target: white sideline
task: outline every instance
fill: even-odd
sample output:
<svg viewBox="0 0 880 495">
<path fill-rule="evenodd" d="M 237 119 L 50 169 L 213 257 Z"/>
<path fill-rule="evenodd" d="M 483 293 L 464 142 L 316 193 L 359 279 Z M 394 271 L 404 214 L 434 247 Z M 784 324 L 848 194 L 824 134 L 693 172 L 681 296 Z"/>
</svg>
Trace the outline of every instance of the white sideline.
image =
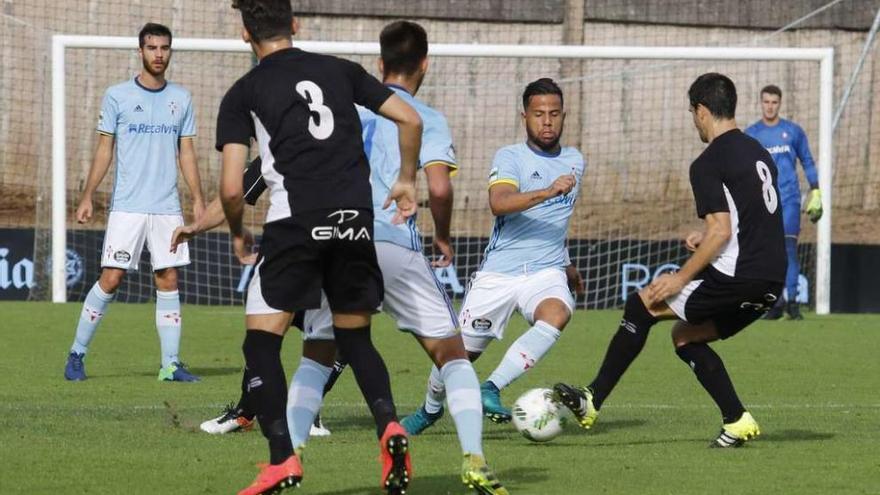
<svg viewBox="0 0 880 495">
<path fill-rule="evenodd" d="M 727 60 L 814 61 L 820 63 L 819 128 L 819 182 L 826 208 L 817 230 L 816 283 L 816 313 L 822 315 L 830 313 L 830 271 L 832 204 L 832 141 L 834 48 L 699 47 L 515 45 L 463 44 L 431 44 L 430 53 L 435 56 L 474 57 L 646 59 L 663 60 Z M 137 49 L 137 37 L 52 35 L 52 301 L 58 303 L 67 302 L 66 277 L 66 195 L 65 52 L 66 48 Z M 379 55 L 379 43 L 296 41 L 296 46 L 316 52 L 340 55 Z M 249 46 L 238 39 L 181 38 L 174 40 L 174 50 L 197 51 L 250 52 Z"/>
</svg>

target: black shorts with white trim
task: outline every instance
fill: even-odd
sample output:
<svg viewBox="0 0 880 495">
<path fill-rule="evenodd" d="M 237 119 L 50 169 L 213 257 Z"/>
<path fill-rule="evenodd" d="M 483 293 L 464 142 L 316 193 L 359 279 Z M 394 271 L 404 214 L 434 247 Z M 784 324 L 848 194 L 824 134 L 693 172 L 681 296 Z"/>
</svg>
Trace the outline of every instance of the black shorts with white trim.
<svg viewBox="0 0 880 495">
<path fill-rule="evenodd" d="M 296 213 L 292 217 L 265 224 L 260 249 L 260 258 L 257 262 L 261 295 L 270 308 L 292 312 L 320 307 L 322 289 L 326 295 L 331 310 L 336 313 L 355 312 L 375 312 L 381 303 L 384 295 L 383 281 L 373 242 L 373 213 L 371 209 L 330 209 Z"/>
<path fill-rule="evenodd" d="M 764 315 L 776 303 L 782 292 L 783 284 L 778 282 L 731 277 L 722 273 L 713 267 L 709 266 L 693 279 L 700 284 L 690 294 L 684 304 L 684 315 L 688 323 L 697 324 L 710 320 L 715 324 L 720 338 L 725 339 L 734 335 Z"/>
</svg>

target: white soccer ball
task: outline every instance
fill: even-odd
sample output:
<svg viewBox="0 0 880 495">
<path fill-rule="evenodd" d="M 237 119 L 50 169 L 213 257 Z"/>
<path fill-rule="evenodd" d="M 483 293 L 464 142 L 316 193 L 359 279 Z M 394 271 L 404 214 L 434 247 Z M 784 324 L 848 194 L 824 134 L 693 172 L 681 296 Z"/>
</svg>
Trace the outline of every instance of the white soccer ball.
<svg viewBox="0 0 880 495">
<path fill-rule="evenodd" d="M 534 442 L 548 442 L 562 433 L 566 418 L 562 415 L 561 406 L 553 398 L 552 390 L 545 388 L 536 388 L 526 392 L 517 399 L 512 409 L 513 423 L 517 430 L 526 438 Z"/>
</svg>

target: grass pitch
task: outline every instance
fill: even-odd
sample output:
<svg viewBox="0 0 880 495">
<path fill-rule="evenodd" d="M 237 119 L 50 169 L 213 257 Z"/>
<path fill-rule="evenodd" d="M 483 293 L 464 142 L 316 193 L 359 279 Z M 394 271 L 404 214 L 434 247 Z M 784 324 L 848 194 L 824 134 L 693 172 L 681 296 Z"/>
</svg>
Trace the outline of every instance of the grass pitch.
<svg viewBox="0 0 880 495">
<path fill-rule="evenodd" d="M 741 449 L 722 451 L 706 448 L 720 427 L 719 414 L 688 368 L 673 353 L 669 338 L 670 323 L 661 323 L 654 329 L 646 347 L 604 407 L 597 426 L 587 433 L 570 424 L 564 435 L 547 444 L 530 444 L 509 425 L 484 424 L 485 453 L 512 494 L 696 494 L 713 493 L 880 494 L 880 317 L 840 315 L 825 317 L 808 316 L 804 322 L 759 322 L 731 340 L 716 344 L 744 402 L 762 426 L 763 436 Z M 0 307 L 0 494 L 40 494 L 229 494 L 247 486 L 268 454 L 262 436 L 254 432 L 216 437 L 199 432 L 198 423 L 218 414 L 223 404 L 237 400 L 242 362 L 243 314 L 242 308 L 185 306 L 182 358 L 204 380 L 196 385 L 156 382 L 159 360 L 153 305 L 113 304 L 96 336 L 86 363 L 89 381 L 68 384 L 61 375 L 80 309 L 80 304 L 2 303 Z M 304 457 L 305 477 L 299 494 L 378 494 L 378 448 L 370 416 L 348 370 L 328 397 L 323 413 L 332 437 L 311 440 Z M 539 365 L 502 393 L 508 405 L 523 391 L 563 380 L 583 384 L 595 373 L 620 316 L 620 311 L 578 312 L 557 345 Z M 460 453 L 451 418 L 446 417 L 434 428 L 413 440 L 415 477 L 410 494 L 467 494 L 459 479 Z M 422 400 L 430 363 L 412 337 L 396 331 L 388 317 L 378 316 L 372 335 L 387 361 L 400 414 L 412 412 Z M 504 341 L 494 343 L 475 366 L 483 380 L 525 325 L 517 316 Z M 288 377 L 297 365 L 301 340 L 298 332 L 289 334 L 284 351 Z"/>
</svg>

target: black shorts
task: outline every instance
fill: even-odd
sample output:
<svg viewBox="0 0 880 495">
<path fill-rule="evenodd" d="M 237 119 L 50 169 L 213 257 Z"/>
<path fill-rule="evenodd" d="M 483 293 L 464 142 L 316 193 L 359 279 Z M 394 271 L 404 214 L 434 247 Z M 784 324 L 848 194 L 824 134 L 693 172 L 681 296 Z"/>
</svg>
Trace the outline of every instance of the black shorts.
<svg viewBox="0 0 880 495">
<path fill-rule="evenodd" d="M 711 320 L 715 325 L 721 338 L 725 339 L 734 335 L 764 315 L 776 302 L 781 295 L 784 283 L 768 281 L 730 277 L 710 266 L 705 269 L 676 296 L 667 300 L 668 305 L 680 318 L 689 323 L 698 324 Z"/>
<path fill-rule="evenodd" d="M 254 276 L 248 297 L 247 314 L 257 314 L 281 310 L 290 312 L 320 308 L 322 289 L 326 296 L 331 310 L 335 312 L 375 312 L 381 303 L 384 295 L 383 281 L 373 242 L 373 212 L 369 209 L 335 209 L 304 212 L 289 218 L 265 224 Z"/>
</svg>

